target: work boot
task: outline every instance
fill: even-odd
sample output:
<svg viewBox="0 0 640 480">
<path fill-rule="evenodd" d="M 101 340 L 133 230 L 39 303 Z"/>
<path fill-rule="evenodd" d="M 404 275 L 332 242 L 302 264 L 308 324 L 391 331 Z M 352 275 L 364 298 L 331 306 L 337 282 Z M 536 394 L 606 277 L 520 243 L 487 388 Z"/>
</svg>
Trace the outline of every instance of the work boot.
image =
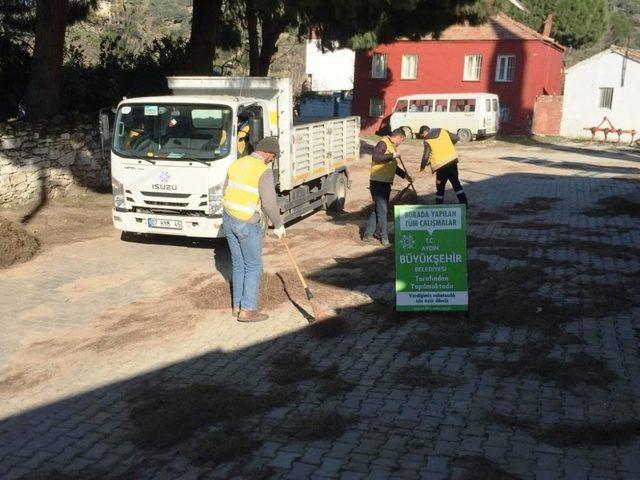
<svg viewBox="0 0 640 480">
<path fill-rule="evenodd" d="M 362 239 L 362 241 L 366 243 L 370 243 L 374 240 L 373 236 L 364 236 L 363 234 Z"/>
<path fill-rule="evenodd" d="M 380 241 L 383 246 L 389 246 L 390 244 L 390 242 L 388 238 L 382 238 Z"/>
<path fill-rule="evenodd" d="M 231 313 L 233 317 L 237 317 L 239 313 L 239 308 L 234 306 L 231 310 Z"/>
<path fill-rule="evenodd" d="M 261 313 L 257 310 L 241 310 L 238 315 L 237 320 L 240 322 L 259 322 L 263 321 L 268 320 L 269 316 L 267 314 Z"/>
</svg>

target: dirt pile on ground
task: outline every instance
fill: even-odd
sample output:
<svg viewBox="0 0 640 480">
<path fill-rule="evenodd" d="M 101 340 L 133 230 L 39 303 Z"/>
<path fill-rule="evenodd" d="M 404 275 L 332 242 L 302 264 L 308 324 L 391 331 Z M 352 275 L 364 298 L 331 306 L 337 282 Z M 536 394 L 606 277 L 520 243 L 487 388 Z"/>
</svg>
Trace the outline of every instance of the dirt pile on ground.
<svg viewBox="0 0 640 480">
<path fill-rule="evenodd" d="M 268 310 L 288 301 L 302 302 L 306 300 L 305 292 L 301 287 L 295 273 L 291 269 L 276 273 L 264 273 L 261 279 L 259 300 L 258 305 L 260 309 Z M 224 281 L 218 281 L 204 280 L 190 294 L 190 298 L 196 307 L 202 309 L 230 309 L 232 304 L 231 296 L 232 286 Z"/>
<path fill-rule="evenodd" d="M 16 263 L 25 262 L 34 256 L 40 248 L 40 243 L 37 238 L 30 234 L 24 227 L 5 218 L 0 216 L 0 268 L 6 268 Z"/>
</svg>

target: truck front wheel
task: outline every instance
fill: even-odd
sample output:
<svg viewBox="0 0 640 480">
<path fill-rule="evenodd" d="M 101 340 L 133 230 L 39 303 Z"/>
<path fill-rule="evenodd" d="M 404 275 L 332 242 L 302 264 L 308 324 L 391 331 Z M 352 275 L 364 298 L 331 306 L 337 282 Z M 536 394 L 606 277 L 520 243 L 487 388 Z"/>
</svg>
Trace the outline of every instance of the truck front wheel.
<svg viewBox="0 0 640 480">
<path fill-rule="evenodd" d="M 344 173 L 340 173 L 335 180 L 333 187 L 332 192 L 325 194 L 325 210 L 335 212 L 343 211 L 345 205 L 348 187 L 348 179 Z"/>
</svg>

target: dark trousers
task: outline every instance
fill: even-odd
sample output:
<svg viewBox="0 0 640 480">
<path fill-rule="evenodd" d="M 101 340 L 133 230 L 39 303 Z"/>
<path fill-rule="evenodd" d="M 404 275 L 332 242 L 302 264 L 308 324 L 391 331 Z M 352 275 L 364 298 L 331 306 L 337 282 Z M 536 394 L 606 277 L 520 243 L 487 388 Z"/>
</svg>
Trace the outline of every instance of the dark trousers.
<svg viewBox="0 0 640 480">
<path fill-rule="evenodd" d="M 444 201 L 446 182 L 450 182 L 459 201 L 459 203 L 468 204 L 467 198 L 459 180 L 459 176 L 457 164 L 458 162 L 456 161 L 442 167 L 436 171 L 436 204 L 442 204 Z"/>
<path fill-rule="evenodd" d="M 373 202 L 373 210 L 369 218 L 365 232 L 363 237 L 370 237 L 376 234 L 382 239 L 388 240 L 387 218 L 389 202 L 391 190 L 391 183 L 381 182 L 372 180 L 370 183 L 370 190 Z"/>
</svg>

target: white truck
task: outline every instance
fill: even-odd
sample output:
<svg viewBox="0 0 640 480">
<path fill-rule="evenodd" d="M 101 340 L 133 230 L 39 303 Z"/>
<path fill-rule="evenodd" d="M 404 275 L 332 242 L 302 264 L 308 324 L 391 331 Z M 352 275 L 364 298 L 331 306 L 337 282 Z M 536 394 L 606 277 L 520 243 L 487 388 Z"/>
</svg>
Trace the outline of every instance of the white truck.
<svg viewBox="0 0 640 480">
<path fill-rule="evenodd" d="M 354 116 L 294 125 L 291 84 L 289 79 L 246 77 L 168 77 L 168 85 L 173 95 L 124 99 L 118 104 L 111 136 L 108 117 L 101 111 L 100 122 L 103 139 L 111 139 L 111 166 L 114 206 L 112 212 L 114 227 L 124 232 L 153 233 L 211 238 L 224 236 L 222 225 L 222 193 L 228 167 L 239 156 L 248 152 L 263 136 L 274 135 L 279 138 L 281 152 L 273 167 L 280 210 L 285 223 L 323 207 L 330 210 L 343 209 L 349 185 L 347 166 L 359 157 L 359 118 Z"/>
</svg>

